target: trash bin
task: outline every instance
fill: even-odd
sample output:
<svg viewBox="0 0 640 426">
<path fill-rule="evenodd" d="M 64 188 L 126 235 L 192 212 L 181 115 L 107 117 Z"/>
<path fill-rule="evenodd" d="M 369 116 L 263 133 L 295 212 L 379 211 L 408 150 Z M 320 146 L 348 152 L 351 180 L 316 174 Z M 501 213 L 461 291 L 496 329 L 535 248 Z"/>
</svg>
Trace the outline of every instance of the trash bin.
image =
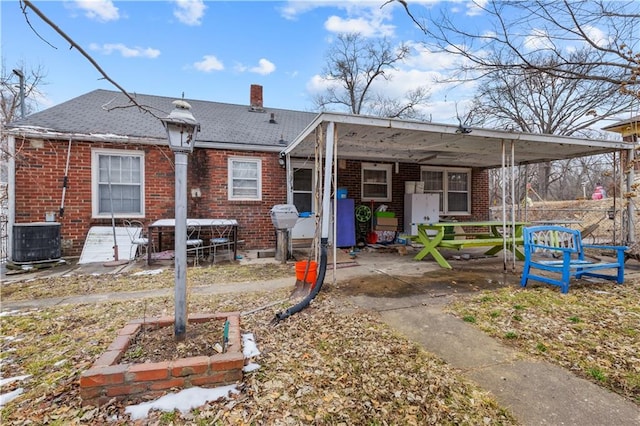
<svg viewBox="0 0 640 426">
<path fill-rule="evenodd" d="M 278 229 L 290 229 L 294 227 L 298 219 L 298 212 L 295 205 L 289 204 L 282 204 L 276 205 L 271 209 L 271 218 L 274 226 Z"/>
</svg>

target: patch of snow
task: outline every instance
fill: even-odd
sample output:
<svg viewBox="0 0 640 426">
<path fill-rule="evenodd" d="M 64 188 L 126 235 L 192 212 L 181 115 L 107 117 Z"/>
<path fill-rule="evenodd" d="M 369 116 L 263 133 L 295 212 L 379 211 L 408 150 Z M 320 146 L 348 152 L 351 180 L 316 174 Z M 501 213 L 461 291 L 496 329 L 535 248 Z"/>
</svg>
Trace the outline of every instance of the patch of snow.
<svg viewBox="0 0 640 426">
<path fill-rule="evenodd" d="M 55 367 L 59 367 L 64 365 L 68 362 L 67 361 L 66 359 L 63 359 L 55 363 L 54 364 Z"/>
<path fill-rule="evenodd" d="M 11 383 L 24 380 L 32 376 L 30 375 L 24 375 L 20 376 L 17 376 L 9 378 L 6 378 L 0 379 L 0 386 L 4 386 Z"/>
<path fill-rule="evenodd" d="M 238 393 L 236 385 L 228 385 L 211 389 L 196 387 L 185 389 L 177 393 L 169 393 L 156 400 L 128 406 L 125 408 L 125 412 L 129 414 L 132 420 L 136 420 L 144 418 L 148 415 L 149 410 L 156 409 L 167 412 L 171 412 L 177 409 L 186 414 L 191 409 L 201 406 L 208 402 L 217 400 L 221 398 L 228 398 L 231 393 Z"/>
<path fill-rule="evenodd" d="M 156 269 L 152 270 L 140 271 L 133 274 L 133 276 L 150 275 L 156 275 L 162 273 L 164 269 Z"/>
<path fill-rule="evenodd" d="M 260 352 L 257 347 L 253 333 L 247 333 L 242 335 L 243 352 L 244 358 L 251 358 L 255 356 L 260 355 Z"/>
<path fill-rule="evenodd" d="M 97 133 L 90 133 L 90 136 L 98 138 L 113 139 L 121 139 L 126 140 L 130 138 L 127 136 L 105 133 L 107 134 Z"/>
<path fill-rule="evenodd" d="M 14 399 L 20 395 L 24 392 L 24 388 L 18 388 L 13 391 L 4 394 L 0 394 L 0 406 L 3 406 Z"/>
<path fill-rule="evenodd" d="M 17 310 L 12 310 L 10 311 L 6 311 L 0 312 L 0 317 L 6 316 L 10 316 L 20 312 Z"/>
<path fill-rule="evenodd" d="M 256 363 L 251 362 L 244 366 L 242 371 L 247 373 L 250 372 L 254 371 L 260 368 L 261 367 L 260 365 Z"/>
</svg>

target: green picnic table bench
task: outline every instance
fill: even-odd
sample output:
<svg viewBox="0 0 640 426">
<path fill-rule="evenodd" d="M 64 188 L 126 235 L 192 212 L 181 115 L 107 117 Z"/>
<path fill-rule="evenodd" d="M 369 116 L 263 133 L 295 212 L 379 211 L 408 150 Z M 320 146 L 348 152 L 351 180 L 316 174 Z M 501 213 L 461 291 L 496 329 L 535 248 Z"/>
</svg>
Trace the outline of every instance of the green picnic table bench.
<svg viewBox="0 0 640 426">
<path fill-rule="evenodd" d="M 414 260 L 421 260 L 430 254 L 442 268 L 452 268 L 440 252 L 439 248 L 447 248 L 460 250 L 467 247 L 491 247 L 484 254 L 489 255 L 495 255 L 505 248 L 514 251 L 518 259 L 524 260 L 524 255 L 517 247 L 523 245 L 522 229 L 526 222 L 479 221 L 481 222 L 442 222 L 430 224 L 418 224 L 418 230 L 417 241 L 425 246 L 415 255 Z M 479 228 L 485 231 L 472 231 L 454 232 L 454 228 L 461 226 L 467 228 Z"/>
</svg>

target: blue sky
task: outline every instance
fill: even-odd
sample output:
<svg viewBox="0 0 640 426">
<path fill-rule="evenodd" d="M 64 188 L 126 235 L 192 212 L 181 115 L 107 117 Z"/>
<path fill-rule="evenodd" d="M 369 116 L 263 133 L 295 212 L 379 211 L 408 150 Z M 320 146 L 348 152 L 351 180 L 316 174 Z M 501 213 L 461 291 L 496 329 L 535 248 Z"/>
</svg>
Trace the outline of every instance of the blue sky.
<svg viewBox="0 0 640 426">
<path fill-rule="evenodd" d="M 198 99 L 237 104 L 248 104 L 250 84 L 263 85 L 265 107 L 313 111 L 312 96 L 322 89 L 321 71 L 325 63 L 325 55 L 332 41 L 339 32 L 357 31 L 368 37 L 386 36 L 394 43 L 406 42 L 414 47 L 413 55 L 394 75 L 390 83 L 378 88 L 392 95 L 404 93 L 408 88 L 427 85 L 431 92 L 431 102 L 424 112 L 435 121 L 456 123 L 455 112 L 473 93 L 473 84 L 455 88 L 433 82 L 454 62 L 453 58 L 430 53 L 419 45 L 424 38 L 399 5 L 389 4 L 381 8 L 385 1 L 200 1 L 196 0 L 156 1 L 65 0 L 61 1 L 35 1 L 34 5 L 92 56 L 110 77 L 130 92 L 159 95 L 178 98 L 184 93 L 186 98 Z M 42 66 L 46 74 L 40 110 L 99 88 L 115 90 L 84 57 L 29 9 L 28 16 L 33 29 L 26 22 L 17 0 L 0 1 L 3 72 L 23 66 L 27 69 Z M 435 0 L 411 1 L 412 12 L 421 15 L 434 8 L 446 8 L 465 25 L 481 25 L 482 17 L 465 1 L 439 2 Z"/>
</svg>

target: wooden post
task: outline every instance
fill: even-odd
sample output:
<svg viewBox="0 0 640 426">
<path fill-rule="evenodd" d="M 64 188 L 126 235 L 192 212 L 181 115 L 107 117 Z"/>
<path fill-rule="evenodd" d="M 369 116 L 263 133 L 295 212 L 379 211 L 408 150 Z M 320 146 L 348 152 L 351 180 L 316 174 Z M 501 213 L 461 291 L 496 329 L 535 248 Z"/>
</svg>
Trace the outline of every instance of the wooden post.
<svg viewBox="0 0 640 426">
<path fill-rule="evenodd" d="M 275 256 L 276 260 L 280 260 L 282 264 L 286 263 L 288 255 L 288 229 L 277 229 L 277 244 Z"/>
</svg>

